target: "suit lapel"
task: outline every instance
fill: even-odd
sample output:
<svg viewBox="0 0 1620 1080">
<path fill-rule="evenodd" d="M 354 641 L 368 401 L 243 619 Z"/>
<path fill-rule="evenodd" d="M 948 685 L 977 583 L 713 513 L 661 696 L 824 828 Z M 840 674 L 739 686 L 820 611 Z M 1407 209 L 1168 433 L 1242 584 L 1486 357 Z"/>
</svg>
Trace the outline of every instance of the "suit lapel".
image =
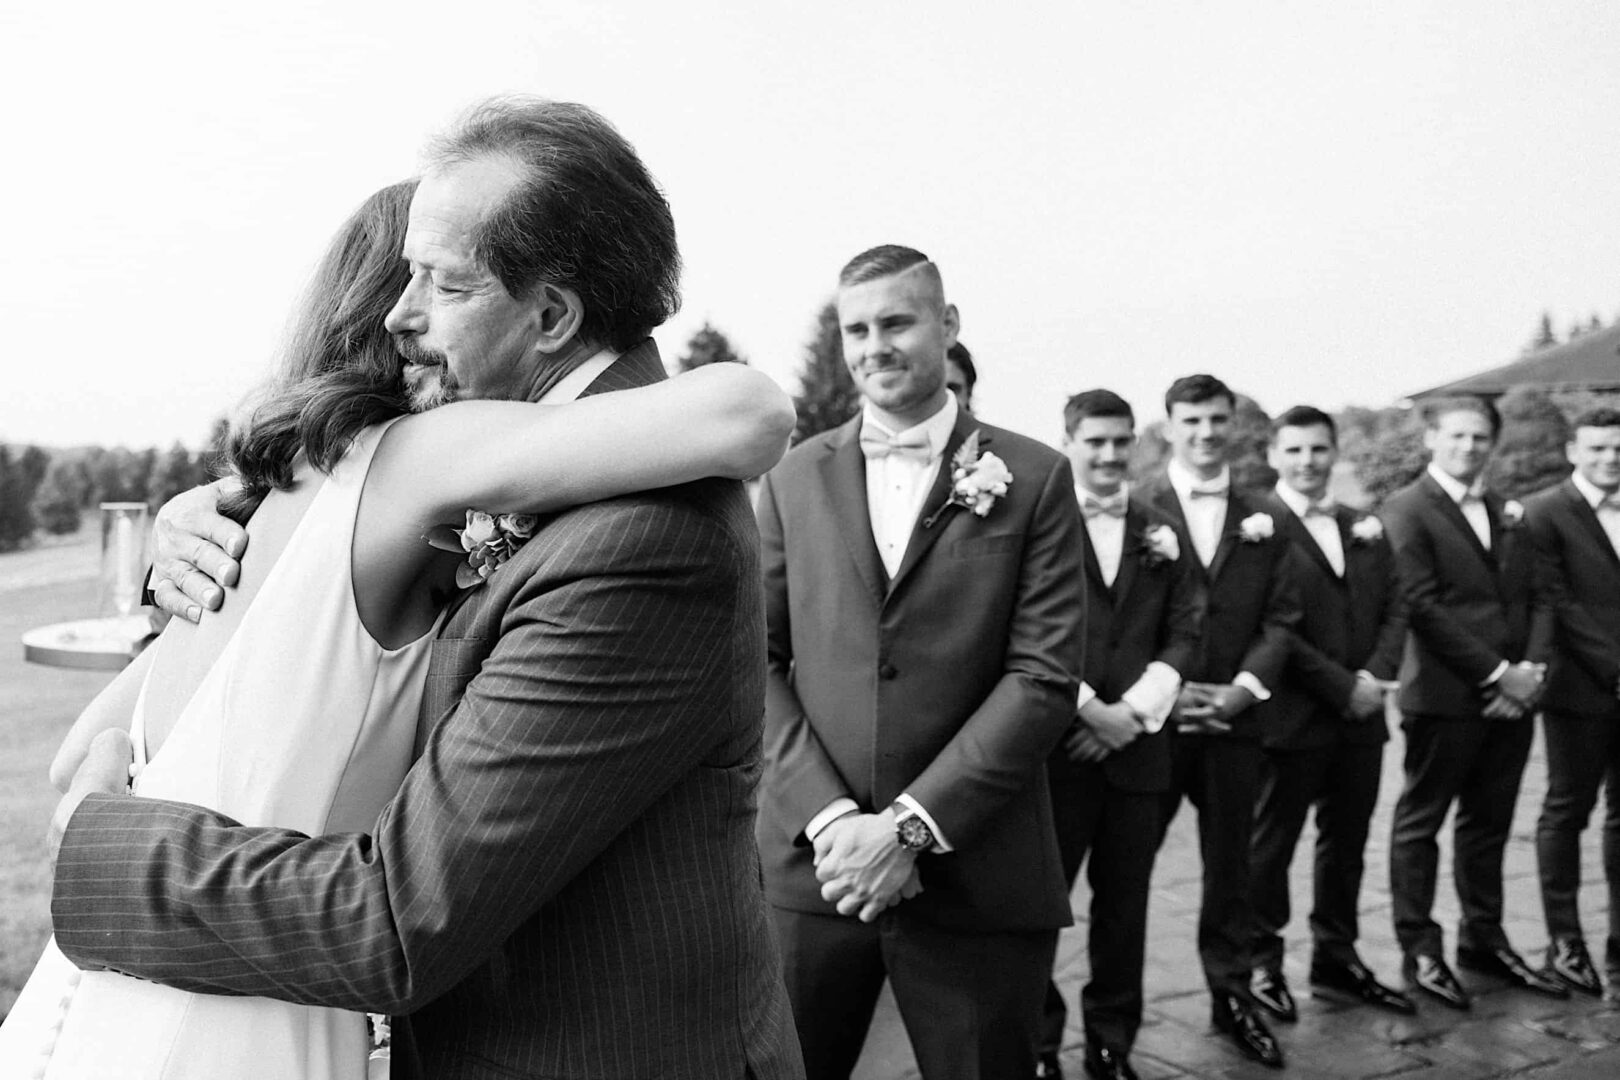
<svg viewBox="0 0 1620 1080">
<path fill-rule="evenodd" d="M 654 340 L 648 338 L 634 346 L 609 365 L 580 393 L 580 397 L 643 386 L 666 379 L 666 374 Z"/>
<path fill-rule="evenodd" d="M 1303 550 L 1317 565 L 1326 577 L 1341 584 L 1343 580 L 1333 568 L 1325 553 L 1303 520 L 1275 494 L 1266 500 L 1263 508 L 1279 521 L 1293 544 Z M 1347 553 L 1349 549 L 1342 520 L 1336 512 L 1335 522 L 1340 534 L 1342 550 Z"/>
<path fill-rule="evenodd" d="M 1566 480 L 1561 485 L 1564 496 L 1569 505 L 1569 511 L 1606 555 L 1611 564 L 1620 569 L 1620 556 L 1593 508 L 1572 481 Z"/>
<path fill-rule="evenodd" d="M 1443 517 L 1447 519 L 1465 542 L 1475 553 L 1491 572 L 1494 580 L 1497 569 L 1496 561 L 1483 545 L 1459 506 L 1431 476 L 1426 474 L 1423 478 L 1425 489 Z"/>
<path fill-rule="evenodd" d="M 1187 538 L 1187 550 L 1182 557 L 1189 559 L 1196 575 L 1206 580 L 1211 577 L 1210 568 L 1204 566 L 1191 542 L 1191 533 L 1178 496 L 1166 476 L 1162 474 L 1156 478 L 1143 485 L 1141 495 L 1148 504 L 1168 515 L 1178 526 L 1181 534 Z"/>
<path fill-rule="evenodd" d="M 1146 545 L 1145 535 L 1147 524 L 1145 517 L 1128 501 L 1120 563 L 1110 595 L 1116 610 L 1121 607 L 1128 597 L 1137 577 L 1140 561 L 1144 556 Z"/>
<path fill-rule="evenodd" d="M 959 507 L 946 508 L 952 483 L 953 459 L 958 449 L 974 429 L 978 428 L 981 453 L 991 445 L 992 437 L 965 411 L 959 410 L 956 422 L 945 448 L 929 494 L 924 501 L 922 511 L 915 523 L 900 565 L 887 590 L 891 595 L 940 538 L 950 523 L 952 517 L 965 512 Z"/>
<path fill-rule="evenodd" d="M 1232 551 L 1239 541 L 1239 528 L 1246 509 L 1235 489 L 1229 489 L 1225 516 L 1216 552 L 1209 567 L 1209 578 L 1213 581 L 1217 579 Z"/>
<path fill-rule="evenodd" d="M 1087 576 L 1092 585 L 1104 595 L 1112 595 L 1112 590 L 1103 577 L 1095 551 L 1095 544 L 1091 539 L 1089 524 L 1082 519 L 1087 531 L 1083 555 L 1084 568 Z M 1121 570 L 1128 556 L 1122 555 Z M 1129 537 L 1127 535 L 1125 547 L 1128 552 L 1129 546 Z"/>
<path fill-rule="evenodd" d="M 872 532 L 870 513 L 867 501 L 865 459 L 860 450 L 858 435 L 861 418 L 858 413 L 827 443 L 825 455 L 820 462 L 821 475 L 840 535 L 862 580 L 876 601 L 881 601 L 885 591 L 885 574 Z"/>
</svg>

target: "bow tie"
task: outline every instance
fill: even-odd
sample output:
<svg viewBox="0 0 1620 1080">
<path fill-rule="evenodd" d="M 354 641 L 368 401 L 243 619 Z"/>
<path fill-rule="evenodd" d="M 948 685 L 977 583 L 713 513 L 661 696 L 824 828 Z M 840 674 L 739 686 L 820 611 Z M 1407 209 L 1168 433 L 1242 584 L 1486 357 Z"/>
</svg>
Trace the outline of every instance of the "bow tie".
<svg viewBox="0 0 1620 1080">
<path fill-rule="evenodd" d="M 1123 491 L 1110 496 L 1099 497 L 1088 494 L 1082 499 L 1081 508 L 1084 519 L 1089 521 L 1101 516 L 1105 516 L 1122 519 L 1127 515 L 1127 496 Z"/>
<path fill-rule="evenodd" d="M 1307 506 L 1302 517 L 1308 518 L 1313 517 L 1333 517 L 1336 507 L 1332 499 L 1322 499 Z"/>
<path fill-rule="evenodd" d="M 1600 512 L 1605 511 L 1620 512 L 1620 492 L 1607 495 L 1596 504 L 1595 509 Z"/>
<path fill-rule="evenodd" d="M 931 457 L 929 444 L 925 431 L 914 428 L 895 436 L 869 426 L 862 426 L 859 437 L 860 449 L 867 460 L 880 460 L 890 455 L 906 458 L 925 465 Z"/>
<path fill-rule="evenodd" d="M 1189 497 L 1195 500 L 1201 498 L 1227 498 L 1229 493 L 1229 485 L 1196 485 L 1189 488 Z"/>
</svg>

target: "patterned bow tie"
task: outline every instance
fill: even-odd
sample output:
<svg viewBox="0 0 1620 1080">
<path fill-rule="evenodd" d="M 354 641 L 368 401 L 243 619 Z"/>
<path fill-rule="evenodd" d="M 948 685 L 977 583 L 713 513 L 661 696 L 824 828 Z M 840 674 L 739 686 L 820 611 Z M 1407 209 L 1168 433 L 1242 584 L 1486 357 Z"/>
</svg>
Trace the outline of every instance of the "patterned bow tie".
<svg viewBox="0 0 1620 1080">
<path fill-rule="evenodd" d="M 1201 498 L 1227 498 L 1229 493 L 1229 485 L 1201 485 L 1190 487 L 1189 492 L 1190 497 L 1195 500 Z"/>
<path fill-rule="evenodd" d="M 1110 496 L 1099 497 L 1088 494 L 1082 499 L 1081 508 L 1084 518 L 1089 521 L 1101 516 L 1105 516 L 1122 519 L 1127 515 L 1127 496 L 1123 491 Z"/>
<path fill-rule="evenodd" d="M 915 428 L 897 435 L 891 435 L 870 426 L 863 426 L 859 436 L 860 449 L 867 460 L 880 460 L 891 455 L 908 458 L 920 464 L 926 464 L 930 457 L 930 448 L 925 432 Z"/>
</svg>

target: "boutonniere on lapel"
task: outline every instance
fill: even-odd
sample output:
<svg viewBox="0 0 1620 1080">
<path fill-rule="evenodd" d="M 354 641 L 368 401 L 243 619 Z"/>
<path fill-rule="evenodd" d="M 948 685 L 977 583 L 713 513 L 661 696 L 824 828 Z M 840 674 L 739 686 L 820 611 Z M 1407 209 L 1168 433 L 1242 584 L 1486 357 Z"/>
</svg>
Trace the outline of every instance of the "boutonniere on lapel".
<svg viewBox="0 0 1620 1080">
<path fill-rule="evenodd" d="M 1384 529 L 1379 518 L 1371 514 L 1360 518 L 1351 524 L 1349 532 L 1352 540 L 1355 544 L 1362 546 L 1371 546 L 1384 538 Z"/>
<path fill-rule="evenodd" d="M 976 429 L 964 441 L 952 459 L 952 485 L 949 499 L 924 522 L 924 528 L 931 528 L 944 513 L 952 507 L 967 509 L 980 518 L 986 517 L 999 499 L 1004 496 L 1014 478 L 1003 461 L 993 453 L 979 451 L 979 433 Z"/>
<path fill-rule="evenodd" d="M 1247 543 L 1260 543 L 1273 537 L 1275 532 L 1274 521 L 1269 514 L 1257 512 L 1248 516 L 1240 522 L 1238 532 L 1240 538 Z"/>
<path fill-rule="evenodd" d="M 1501 524 L 1504 529 L 1515 529 L 1523 522 L 1525 510 L 1520 501 L 1509 499 L 1503 505 L 1501 516 Z"/>
<path fill-rule="evenodd" d="M 467 589 L 481 584 L 531 538 L 538 524 L 538 514 L 497 514 L 467 509 L 465 527 L 458 529 L 448 526 L 437 526 L 427 534 L 428 543 L 437 549 L 466 554 L 466 561 L 457 568 L 455 581 L 458 588 Z"/>
<path fill-rule="evenodd" d="M 1161 524 L 1145 530 L 1142 537 L 1141 559 L 1145 567 L 1152 568 L 1176 561 L 1180 558 L 1179 544 L 1174 530 L 1170 526 Z"/>
</svg>

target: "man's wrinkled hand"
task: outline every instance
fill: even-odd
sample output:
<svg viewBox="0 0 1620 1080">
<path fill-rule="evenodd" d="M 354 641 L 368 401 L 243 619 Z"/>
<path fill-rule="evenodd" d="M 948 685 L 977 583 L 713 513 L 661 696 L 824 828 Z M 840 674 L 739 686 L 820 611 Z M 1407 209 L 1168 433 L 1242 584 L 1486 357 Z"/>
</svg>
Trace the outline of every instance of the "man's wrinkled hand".
<svg viewBox="0 0 1620 1080">
<path fill-rule="evenodd" d="M 78 806 L 87 795 L 94 793 L 122 794 L 128 790 L 130 766 L 133 760 L 133 747 L 128 733 L 120 728 L 103 730 L 91 742 L 85 757 L 53 815 L 48 828 L 47 849 L 49 862 L 54 867 L 65 830 Z"/>
<path fill-rule="evenodd" d="M 1105 704 L 1093 698 L 1080 712 L 1081 721 L 1107 750 L 1116 751 L 1129 745 L 1143 732 L 1134 710 L 1124 703 Z"/>
<path fill-rule="evenodd" d="M 915 875 L 916 855 L 899 844 L 893 811 L 888 809 L 876 814 L 848 814 L 826 826 L 814 840 L 816 876 L 822 883 L 822 897 L 833 904 L 841 915 L 858 916 L 864 922 L 873 922 L 881 912 L 904 898 L 903 891 Z"/>
<path fill-rule="evenodd" d="M 1383 686 L 1375 680 L 1359 676 L 1355 681 L 1345 713 L 1353 720 L 1367 720 L 1384 715 L 1386 696 Z"/>
<path fill-rule="evenodd" d="M 196 623 L 204 610 L 217 610 L 224 601 L 224 589 L 235 585 L 240 575 L 239 559 L 247 544 L 247 533 L 241 526 L 218 513 L 218 502 L 241 485 L 231 477 L 178 494 L 162 506 L 154 522 L 152 589 L 157 606 L 170 613 Z"/>
<path fill-rule="evenodd" d="M 1071 761 L 1080 762 L 1100 762 L 1110 754 L 1109 749 L 1100 742 L 1094 732 L 1083 724 L 1075 723 L 1064 737 L 1064 751 Z"/>
</svg>

